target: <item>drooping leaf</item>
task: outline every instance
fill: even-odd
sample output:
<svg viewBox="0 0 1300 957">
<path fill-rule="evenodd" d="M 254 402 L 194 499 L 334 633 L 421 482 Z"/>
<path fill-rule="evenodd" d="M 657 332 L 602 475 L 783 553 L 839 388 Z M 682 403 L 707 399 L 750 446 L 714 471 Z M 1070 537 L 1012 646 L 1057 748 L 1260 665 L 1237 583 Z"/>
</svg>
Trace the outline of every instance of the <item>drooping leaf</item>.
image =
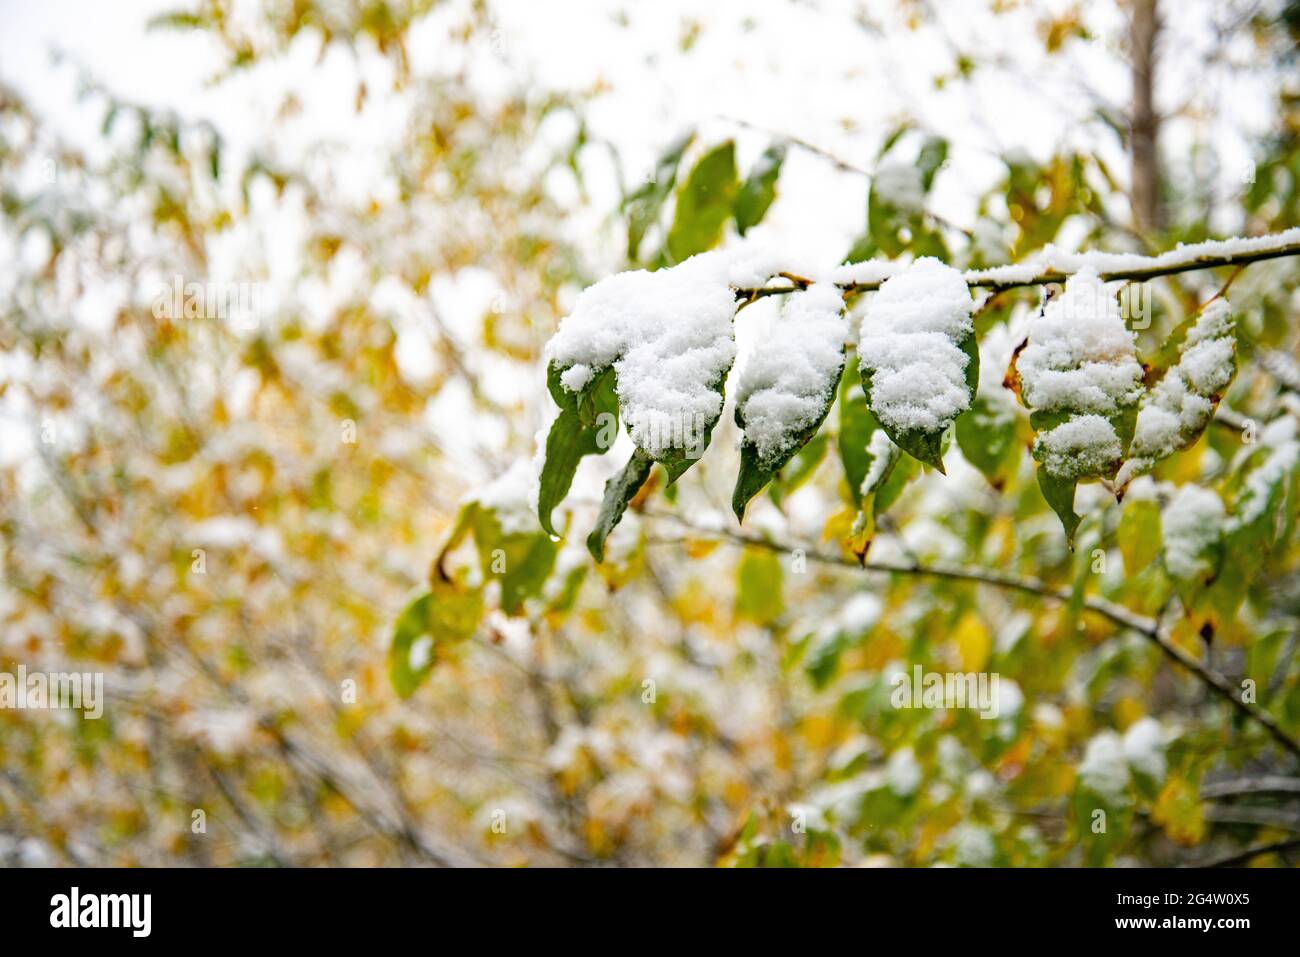
<svg viewBox="0 0 1300 957">
<path fill-rule="evenodd" d="M 1158 503 L 1151 499 L 1130 497 L 1125 500 L 1117 533 L 1117 542 L 1123 558 L 1126 573 L 1131 576 L 1138 575 L 1155 564 L 1162 546 L 1160 509 Z"/>
<path fill-rule="evenodd" d="M 848 327 L 842 317 L 843 299 L 838 289 L 830 284 L 818 284 L 789 298 L 768 337 L 756 348 L 740 377 L 734 421 L 742 430 L 741 464 L 731 503 L 738 519 L 743 520 L 746 505 L 819 430 L 835 397 L 845 363 L 844 343 Z"/>
<path fill-rule="evenodd" d="M 678 168 L 686 150 L 694 139 L 694 132 L 690 131 L 671 143 L 658 158 L 652 176 L 625 198 L 623 206 L 628 222 L 627 257 L 630 262 L 637 262 L 641 244 L 646 232 L 658 219 L 663 205 L 676 182 Z"/>
<path fill-rule="evenodd" d="M 1069 545 L 1073 549 L 1074 537 L 1082 517 L 1074 512 L 1074 500 L 1078 479 L 1059 478 L 1041 465 L 1036 471 L 1038 483 L 1046 501 L 1061 521 Z"/>
<path fill-rule="evenodd" d="M 779 508 L 787 497 L 809 480 L 826 456 L 830 443 L 827 433 L 823 430 L 814 435 L 791 459 L 777 474 L 768 487 L 768 494 Z"/>
<path fill-rule="evenodd" d="M 735 201 L 734 212 L 738 232 L 743 236 L 747 230 L 760 223 L 775 198 L 776 185 L 787 150 L 786 143 L 780 142 L 768 147 L 763 153 L 739 188 Z"/>
<path fill-rule="evenodd" d="M 859 366 L 866 400 L 878 422 L 898 447 L 923 463 L 944 472 L 942 457 L 944 435 L 949 425 L 969 408 L 979 382 L 979 357 L 971 319 L 972 300 L 964 279 L 958 271 L 932 258 L 922 258 L 885 282 L 870 304 L 859 343 Z M 916 303 L 923 300 L 932 328 L 916 329 Z M 927 378 L 918 377 L 916 369 L 920 362 L 928 363 Z M 952 401 L 964 388 L 965 396 L 961 405 Z"/>
<path fill-rule="evenodd" d="M 389 652 L 390 680 L 400 697 L 409 697 L 428 676 L 441 653 L 449 646 L 468 639 L 475 632 L 483 612 L 482 594 L 480 590 L 463 588 L 454 582 L 438 579 L 433 582 L 429 591 L 412 601 L 396 620 Z"/>
<path fill-rule="evenodd" d="M 667 252 L 673 262 L 679 263 L 693 255 L 713 248 L 721 239 L 725 223 L 732 213 L 732 206 L 738 187 L 733 141 L 727 141 L 708 152 L 700 159 L 678 191 L 674 220 L 667 239 Z"/>
<path fill-rule="evenodd" d="M 552 364 L 548 369 L 548 387 L 562 409 L 548 433 L 538 498 L 538 516 L 544 530 L 551 535 L 556 535 L 552 522 L 553 509 L 567 496 L 580 461 L 586 455 L 604 453 L 617 436 L 618 418 L 618 403 L 614 388 L 614 370 L 610 368 L 594 376 L 592 382 L 580 393 L 567 392 L 559 382 L 559 370 Z"/>
<path fill-rule="evenodd" d="M 868 448 L 872 435 L 879 425 L 870 411 L 858 372 L 857 358 L 855 354 L 846 363 L 838 391 L 838 448 L 852 504 L 860 504 L 862 496 L 861 487 L 871 463 L 871 457 Z"/>
<path fill-rule="evenodd" d="M 655 460 L 637 447 L 626 466 L 606 483 L 603 499 L 596 525 L 587 540 L 588 550 L 598 563 L 603 562 L 605 541 L 622 518 L 629 503 L 649 477 Z"/>
</svg>

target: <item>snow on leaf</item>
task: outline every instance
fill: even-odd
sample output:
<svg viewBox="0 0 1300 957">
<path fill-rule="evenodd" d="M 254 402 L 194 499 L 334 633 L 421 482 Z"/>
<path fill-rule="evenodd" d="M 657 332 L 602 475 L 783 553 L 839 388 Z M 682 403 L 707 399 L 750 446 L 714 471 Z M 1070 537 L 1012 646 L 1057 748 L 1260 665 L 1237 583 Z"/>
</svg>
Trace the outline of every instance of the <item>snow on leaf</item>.
<svg viewBox="0 0 1300 957">
<path fill-rule="evenodd" d="M 917 260 L 907 270 L 885 281 L 874 297 L 863 320 L 859 342 L 859 364 L 868 403 L 877 420 L 898 446 L 919 460 L 943 471 L 939 447 L 945 430 L 969 407 L 978 381 L 978 354 L 974 344 L 971 295 L 959 272 L 931 257 Z"/>
<path fill-rule="evenodd" d="M 736 301 L 729 282 L 729 259 L 717 253 L 699 255 L 673 268 L 653 272 L 631 271 L 608 277 L 585 290 L 548 345 L 548 358 L 560 371 L 561 386 L 572 393 L 581 390 L 599 372 L 613 366 L 621 413 L 633 442 L 656 461 L 665 462 L 673 479 L 701 455 L 723 408 L 722 385 L 735 357 L 732 323 Z"/>
<path fill-rule="evenodd" d="M 1217 570 L 1219 545 L 1226 528 L 1226 509 L 1218 494 L 1213 490 L 1190 484 L 1181 487 L 1164 508 L 1162 518 L 1164 543 L 1163 562 L 1170 577 L 1181 586 L 1183 594 L 1190 599 L 1195 591 L 1213 577 Z"/>
<path fill-rule="evenodd" d="M 1032 412 L 1031 423 L 1038 433 L 1032 453 L 1039 462 L 1038 479 L 1045 497 L 1060 518 L 1071 541 L 1081 518 L 1073 511 L 1074 488 L 1080 480 L 1113 475 L 1120 466 L 1136 414 L 1136 404 L 1142 392 L 1143 369 L 1137 361 L 1133 334 L 1126 328 L 1114 293 L 1087 267 L 1069 279 L 1064 290 L 1030 321 L 1026 343 L 1015 359 L 1011 376 L 1019 380 L 1021 400 Z"/>
<path fill-rule="evenodd" d="M 847 329 L 841 293 L 833 284 L 819 283 L 790 297 L 769 335 L 760 344 L 741 371 L 737 394 L 736 421 L 743 431 L 741 467 L 732 504 L 738 518 L 743 518 L 745 506 L 816 432 L 829 411 L 844 364 L 844 346 Z"/>
<path fill-rule="evenodd" d="M 1143 371 L 1137 360 L 1133 335 L 1124 325 L 1117 299 L 1090 268 L 1070 278 L 1062 295 L 1054 299 L 1029 325 L 1028 342 L 1017 361 L 1026 407 L 1041 412 L 1093 413 L 1111 418 L 1122 408 L 1134 404 L 1140 396 Z"/>
<path fill-rule="evenodd" d="M 1230 307 L 1226 299 L 1217 299 L 1206 307 L 1190 324 L 1183 339 L 1178 360 L 1144 398 L 1138 416 L 1128 459 L 1116 477 L 1116 485 L 1122 490 L 1133 477 L 1150 470 L 1158 461 L 1193 444 L 1209 423 L 1219 399 L 1235 373 L 1235 336 Z"/>
</svg>

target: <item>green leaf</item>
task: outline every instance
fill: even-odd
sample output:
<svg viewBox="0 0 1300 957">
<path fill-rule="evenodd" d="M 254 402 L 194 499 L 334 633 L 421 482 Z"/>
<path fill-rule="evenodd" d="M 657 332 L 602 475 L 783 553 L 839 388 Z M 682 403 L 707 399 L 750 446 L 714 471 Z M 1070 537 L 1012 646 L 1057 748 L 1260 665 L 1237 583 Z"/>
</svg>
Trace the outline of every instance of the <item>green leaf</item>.
<svg viewBox="0 0 1300 957">
<path fill-rule="evenodd" d="M 639 448 L 635 448 L 632 457 L 624 468 L 606 483 L 604 495 L 596 526 L 587 539 L 588 550 L 598 563 L 603 562 L 605 541 L 621 519 L 630 501 L 645 483 L 653 467 L 654 460 Z"/>
<path fill-rule="evenodd" d="M 948 141 L 939 137 L 931 136 L 926 138 L 920 150 L 916 164 L 921 173 L 923 187 L 928 194 L 932 187 L 934 179 L 938 171 L 947 159 L 949 148 Z"/>
<path fill-rule="evenodd" d="M 747 230 L 761 222 L 775 197 L 777 180 L 787 152 L 787 145 L 782 142 L 769 146 L 760 157 L 739 189 L 734 206 L 734 214 L 738 231 L 743 236 Z"/>
<path fill-rule="evenodd" d="M 1082 518 L 1074 512 L 1074 500 L 1078 479 L 1063 479 L 1053 475 L 1040 463 L 1036 470 L 1039 486 L 1047 502 L 1059 518 L 1064 528 L 1069 546 L 1073 549 L 1075 534 Z"/>
<path fill-rule="evenodd" d="M 538 515 L 543 528 L 549 535 L 556 535 L 552 522 L 553 509 L 567 496 L 581 458 L 591 454 L 603 454 L 617 437 L 618 405 L 615 389 L 615 376 L 612 367 L 597 374 L 581 393 L 567 392 L 559 382 L 559 371 L 552 363 L 548 370 L 548 388 L 562 408 L 548 435 L 538 497 Z"/>
<path fill-rule="evenodd" d="M 522 610 L 525 599 L 539 595 L 554 566 L 558 548 L 548 535 L 540 532 L 504 533 L 500 521 L 492 510 L 479 507 L 474 532 L 484 580 L 497 579 L 501 584 L 500 606 L 506 615 L 516 615 Z"/>
<path fill-rule="evenodd" d="M 678 191 L 674 220 L 667 239 L 667 251 L 673 262 L 681 262 L 693 255 L 713 248 L 721 240 L 725 224 L 732 212 L 732 206 L 738 187 L 733 141 L 727 141 L 704 155 L 691 171 L 687 180 Z"/>
<path fill-rule="evenodd" d="M 1152 500 L 1128 498 L 1124 503 L 1122 514 L 1117 530 L 1117 542 L 1123 558 L 1126 573 L 1130 576 L 1135 576 L 1154 565 L 1161 551 L 1162 543 L 1161 513 L 1158 503 Z"/>
<path fill-rule="evenodd" d="M 477 589 L 463 589 L 453 582 L 436 579 L 430 591 L 413 600 L 396 620 L 389 652 L 390 680 L 400 697 L 409 697 L 428 676 L 439 654 L 448 646 L 468 639 L 476 629 L 483 613 L 482 592 Z"/>
<path fill-rule="evenodd" d="M 784 574 L 779 557 L 767 549 L 747 548 L 738 564 L 737 575 L 736 616 L 764 624 L 769 624 L 781 616 L 784 611 L 782 592 Z"/>
<path fill-rule="evenodd" d="M 857 369 L 857 358 L 855 354 L 847 360 L 839 385 L 838 438 L 838 448 L 852 504 L 860 505 L 862 496 L 861 486 L 870 466 L 871 458 L 868 448 L 872 435 L 878 427 L 878 423 L 870 411 Z"/>
<path fill-rule="evenodd" d="M 627 216 L 628 228 L 627 259 L 633 262 L 637 261 L 641 243 L 647 230 L 658 220 L 663 204 L 676 182 L 677 173 L 682 157 L 694 138 L 694 131 L 685 134 L 670 144 L 657 160 L 653 176 L 625 198 L 623 208 Z"/>
<path fill-rule="evenodd" d="M 1018 431 L 1016 413 L 1006 402 L 979 394 L 968 412 L 956 419 L 955 436 L 964 457 L 981 472 L 995 489 L 1002 490 L 1015 475 L 1020 458 L 1021 449 L 1017 441 Z"/>
<path fill-rule="evenodd" d="M 796 453 L 800 451 L 817 433 L 824 421 L 836 394 L 839 379 L 844 367 L 842 363 L 835 379 L 836 384 L 827 391 L 824 404 L 816 420 L 797 434 L 793 445 L 787 451 L 767 462 L 761 461 L 753 444 L 747 440 L 742 441 L 741 464 L 733 494 L 732 505 L 738 520 L 743 522 L 744 512 L 749 501 L 762 490 Z M 735 414 L 735 422 L 743 430 L 745 426 L 742 410 L 738 404 Z"/>
<path fill-rule="evenodd" d="M 945 430 L 929 432 L 918 430 L 898 430 L 880 421 L 879 425 L 898 447 L 919 461 L 936 469 L 946 475 L 942 460 Z M 966 373 L 968 394 L 973 395 L 978 383 L 978 353 L 973 333 L 965 336 L 959 346 L 971 358 Z M 862 385 L 869 406 L 871 402 L 873 372 L 868 368 L 860 367 Z"/>
</svg>

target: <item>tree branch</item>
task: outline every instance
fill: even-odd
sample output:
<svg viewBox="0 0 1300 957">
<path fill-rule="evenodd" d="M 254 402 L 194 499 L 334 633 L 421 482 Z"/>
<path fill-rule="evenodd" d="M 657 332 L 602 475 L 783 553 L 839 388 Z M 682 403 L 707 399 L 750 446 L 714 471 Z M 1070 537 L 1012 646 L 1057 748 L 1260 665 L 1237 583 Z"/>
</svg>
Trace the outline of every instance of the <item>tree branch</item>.
<svg viewBox="0 0 1300 957">
<path fill-rule="evenodd" d="M 1281 852 L 1292 849 L 1300 848 L 1300 838 L 1294 838 L 1256 846 L 1239 853 L 1210 862 L 1202 866 L 1213 868 L 1233 867 L 1245 864 L 1257 857 L 1267 854 Z"/>
<path fill-rule="evenodd" d="M 709 529 L 693 525 L 671 513 L 646 511 L 647 516 L 670 518 L 691 531 L 754 547 L 785 554 L 799 553 L 818 563 L 893 574 L 910 575 L 978 583 L 1046 598 L 1068 604 L 1072 599 L 1071 591 L 1056 588 L 1034 578 L 1023 578 L 996 571 L 958 566 L 908 564 L 874 561 L 858 562 L 847 557 L 825 553 L 813 548 L 790 545 L 728 529 Z M 1154 619 L 1142 615 L 1102 598 L 1084 597 L 1083 607 L 1122 628 L 1134 631 L 1154 644 L 1171 660 L 1196 677 L 1212 692 L 1227 701 L 1243 716 L 1264 728 L 1277 744 L 1294 758 L 1300 761 L 1300 743 L 1286 732 L 1268 712 L 1242 699 L 1230 681 L 1177 645 Z"/>
<path fill-rule="evenodd" d="M 1212 241 L 1183 246 L 1156 256 L 1099 252 L 1067 253 L 1052 249 L 1023 263 L 969 271 L 963 274 L 968 286 L 999 291 L 1016 288 L 1064 282 L 1085 266 L 1095 268 L 1103 281 L 1142 281 L 1179 273 L 1230 266 L 1241 266 L 1272 259 L 1300 256 L 1300 227 L 1276 234 L 1243 240 Z M 874 261 L 839 267 L 836 271 L 838 285 L 848 297 L 877 289 L 886 278 L 905 267 L 900 263 L 896 269 L 888 268 L 889 264 Z M 749 300 L 799 291 L 802 283 L 737 289 L 737 299 Z M 866 273 L 862 278 L 855 278 L 854 272 Z"/>
</svg>

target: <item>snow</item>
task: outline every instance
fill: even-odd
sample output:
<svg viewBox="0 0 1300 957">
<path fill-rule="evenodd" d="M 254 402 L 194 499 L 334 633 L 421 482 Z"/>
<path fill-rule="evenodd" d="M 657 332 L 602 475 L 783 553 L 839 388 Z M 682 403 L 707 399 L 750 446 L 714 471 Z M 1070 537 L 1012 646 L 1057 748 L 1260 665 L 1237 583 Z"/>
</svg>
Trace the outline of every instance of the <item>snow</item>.
<svg viewBox="0 0 1300 957">
<path fill-rule="evenodd" d="M 920 212 L 924 210 L 925 192 L 921 171 L 913 164 L 892 162 L 883 164 L 877 170 L 872 182 L 872 193 L 878 199 L 898 210 L 906 212 Z"/>
<path fill-rule="evenodd" d="M 1213 570 L 1205 554 L 1222 537 L 1226 519 L 1224 504 L 1217 493 L 1210 489 L 1190 484 L 1181 487 L 1165 507 L 1162 514 L 1165 568 L 1173 578 L 1185 581 L 1197 579 Z"/>
<path fill-rule="evenodd" d="M 1235 522 L 1237 526 L 1250 525 L 1262 515 L 1270 500 L 1274 489 L 1284 477 L 1295 469 L 1300 457 L 1300 443 L 1293 438 L 1286 438 L 1278 442 L 1268 454 L 1267 458 L 1246 477 Z M 1261 434 L 1261 440 L 1267 443 L 1273 437 Z M 1288 420 L 1292 425 L 1295 420 Z"/>
<path fill-rule="evenodd" d="M 1041 411 L 1065 410 L 1110 415 L 1139 399 L 1143 373 L 1137 361 L 1133 335 L 1124 324 L 1117 299 L 1091 268 L 1072 276 L 1061 295 L 1047 304 L 1044 310 L 1029 322 L 1028 343 L 1018 360 L 1025 402 L 1030 408 Z"/>
<path fill-rule="evenodd" d="M 1137 419 L 1130 456 L 1117 478 L 1117 484 L 1122 488 L 1131 476 L 1150 469 L 1158 461 L 1189 445 L 1207 425 L 1213 413 L 1215 400 L 1227 386 L 1234 373 L 1235 342 L 1230 307 L 1226 299 L 1218 299 L 1207 306 L 1188 333 L 1179 362 L 1171 367 L 1145 398 Z"/>
<path fill-rule="evenodd" d="M 1025 404 L 1038 411 L 1076 413 L 1060 425 L 1039 435 L 1036 444 L 1037 455 L 1051 474 L 1067 480 L 1099 475 L 1112 469 L 1122 457 L 1122 446 L 1109 418 L 1140 397 L 1143 372 L 1137 361 L 1133 334 L 1125 327 L 1115 295 L 1090 268 L 1069 279 L 1063 292 L 1029 322 L 1027 343 L 1017 362 Z"/>
<path fill-rule="evenodd" d="M 873 432 L 866 449 L 871 457 L 871 463 L 860 487 L 860 494 L 869 495 L 875 492 L 884 480 L 888 468 L 898 457 L 899 451 L 883 430 L 879 429 Z"/>
<path fill-rule="evenodd" d="M 886 763 L 885 776 L 890 789 L 902 798 L 915 793 L 921 782 L 923 773 L 912 748 L 907 746 L 893 752 Z"/>
<path fill-rule="evenodd" d="M 476 501 L 483 508 L 492 511 L 501 527 L 503 534 L 510 535 L 540 532 L 535 510 L 535 494 L 536 476 L 531 461 L 523 460 L 516 462 L 505 472 L 469 500 Z"/>
<path fill-rule="evenodd" d="M 1121 737 L 1113 731 L 1107 730 L 1101 732 L 1090 739 L 1086 747 L 1084 757 L 1078 768 L 1079 781 L 1088 789 L 1103 797 L 1113 800 L 1122 799 L 1126 794 L 1129 781 L 1129 770 Z"/>
<path fill-rule="evenodd" d="M 1165 734 L 1159 722 L 1152 717 L 1143 717 L 1128 728 L 1123 737 L 1122 748 L 1127 762 L 1134 771 L 1160 782 L 1164 780 L 1167 768 L 1165 754 Z"/>
<path fill-rule="evenodd" d="M 739 378 L 737 402 L 744 424 L 744 441 L 754 446 L 761 464 L 771 465 L 794 447 L 800 433 L 816 423 L 825 412 L 834 391 L 844 362 L 844 345 L 849 325 L 843 314 L 843 295 L 832 283 L 816 283 L 805 291 L 790 295 L 778 320 L 744 365 Z"/>
<path fill-rule="evenodd" d="M 1177 246 L 1157 256 L 1091 250 L 1074 252 L 1049 244 L 1041 251 L 1017 263 L 963 272 L 961 276 L 968 285 L 992 287 L 1039 282 L 1045 276 L 1070 276 L 1084 272 L 1107 276 L 1162 270 L 1190 264 L 1199 259 L 1266 253 L 1300 243 L 1300 226 L 1275 234 L 1246 238 L 1238 237 Z M 905 267 L 896 262 L 870 260 L 859 263 L 841 265 L 829 271 L 828 278 L 843 285 L 874 286 L 900 274 Z M 888 184 L 895 197 L 907 198 L 907 188 L 900 175 L 898 185 Z"/>
<path fill-rule="evenodd" d="M 1095 414 L 1077 415 L 1037 437 L 1036 450 L 1045 468 L 1052 474 L 1063 479 L 1076 479 L 1108 472 L 1122 457 L 1122 447 L 1116 431 L 1106 418 Z"/>
<path fill-rule="evenodd" d="M 720 416 L 723 399 L 712 386 L 724 378 L 736 355 L 731 325 L 736 305 L 729 279 L 730 257 L 720 253 L 704 253 L 667 270 L 631 271 L 609 276 L 583 291 L 547 347 L 547 357 L 564 371 L 560 379 L 566 390 L 577 391 L 597 373 L 613 365 L 622 413 L 632 440 L 651 457 L 661 457 L 671 449 L 691 448 L 701 441 L 705 429 Z"/>
<path fill-rule="evenodd" d="M 879 421 L 897 431 L 941 432 L 970 405 L 964 374 L 970 358 L 958 346 L 972 330 L 972 299 L 960 272 L 928 256 L 913 263 L 906 271 L 887 280 L 873 298 L 863 319 L 858 347 L 861 367 L 872 371 L 871 408 Z"/>
<path fill-rule="evenodd" d="M 1049 244 L 1039 253 L 1019 263 L 967 272 L 964 277 L 969 281 L 993 284 L 1027 283 L 1042 275 L 1053 273 L 1065 275 L 1087 271 L 1099 274 L 1131 273 L 1143 270 L 1159 270 L 1186 264 L 1212 257 L 1239 256 L 1277 250 L 1300 242 L 1300 226 L 1275 234 L 1248 238 L 1236 237 L 1178 246 L 1156 256 L 1098 251 L 1070 252 Z"/>
</svg>

